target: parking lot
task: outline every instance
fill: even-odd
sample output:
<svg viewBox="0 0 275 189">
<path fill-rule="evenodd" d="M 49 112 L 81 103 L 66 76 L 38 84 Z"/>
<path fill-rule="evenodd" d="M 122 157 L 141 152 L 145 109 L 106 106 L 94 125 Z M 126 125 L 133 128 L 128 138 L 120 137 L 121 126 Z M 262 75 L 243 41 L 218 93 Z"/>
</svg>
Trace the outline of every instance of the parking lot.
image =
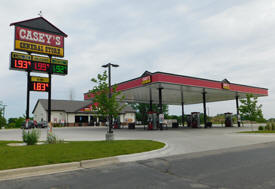
<svg viewBox="0 0 275 189">
<path fill-rule="evenodd" d="M 197 129 L 185 128 L 180 128 L 174 129 L 170 128 L 162 131 L 158 130 L 151 131 L 145 130 L 141 127 L 134 129 L 123 128 L 114 130 L 115 140 L 139 139 L 144 139 L 155 140 L 165 142 L 168 146 L 167 150 L 164 151 L 153 156 L 154 157 L 164 156 L 197 152 L 227 148 L 241 146 L 256 144 L 275 141 L 275 134 L 251 134 L 237 133 L 241 131 L 252 130 L 250 126 L 238 128 L 237 127 L 227 128 L 216 127 L 207 129 L 201 128 Z M 68 127 L 66 128 L 54 128 L 53 131 L 60 139 L 64 139 L 66 141 L 84 141 L 105 140 L 105 134 L 107 131 L 107 127 Z M 0 132 L 0 140 L 22 140 L 22 129 L 2 129 Z M 40 140 L 45 140 L 47 131 L 47 129 L 40 129 L 41 133 L 41 137 Z M 254 125 L 254 130 L 257 128 Z"/>
</svg>

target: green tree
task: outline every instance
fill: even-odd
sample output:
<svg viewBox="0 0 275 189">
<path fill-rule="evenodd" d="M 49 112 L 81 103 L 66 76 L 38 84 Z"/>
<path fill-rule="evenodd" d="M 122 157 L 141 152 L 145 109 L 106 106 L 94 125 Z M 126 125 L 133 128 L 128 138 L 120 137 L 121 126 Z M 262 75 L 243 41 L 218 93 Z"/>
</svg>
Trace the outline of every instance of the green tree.
<svg viewBox="0 0 275 189">
<path fill-rule="evenodd" d="M 6 119 L 4 117 L 4 110 L 5 106 L 3 104 L 1 100 L 0 103 L 0 128 L 6 125 Z"/>
<path fill-rule="evenodd" d="M 3 114 L 0 110 L 0 127 L 2 127 L 6 125 L 6 120 L 3 116 Z"/>
<path fill-rule="evenodd" d="M 25 120 L 25 118 L 23 117 L 20 117 L 16 118 L 9 118 L 8 121 L 8 127 L 13 128 L 20 128 L 23 124 Z"/>
<path fill-rule="evenodd" d="M 98 73 L 97 78 L 93 78 L 90 80 L 96 84 L 93 88 L 93 89 L 89 91 L 92 95 L 91 96 L 93 99 L 94 104 L 93 105 L 93 109 L 95 109 L 98 113 L 105 117 L 109 116 L 107 115 L 111 115 L 116 118 L 124 107 L 119 101 L 122 101 L 125 97 L 120 95 L 120 92 L 117 91 L 117 87 L 116 85 L 112 86 L 112 95 L 110 99 L 109 96 L 109 88 L 107 80 L 108 78 L 106 70 L 105 72 L 104 70 L 103 74 L 99 74 Z"/>
<path fill-rule="evenodd" d="M 141 103 L 134 103 L 130 105 L 137 111 L 136 116 L 137 120 L 142 122 L 142 124 L 147 124 L 148 117 L 148 113 L 150 109 L 150 105 L 149 104 Z M 163 115 L 164 113 L 165 118 L 167 118 L 168 114 L 168 105 L 162 105 Z M 152 107 L 153 112 L 159 112 L 158 110 L 159 108 L 157 104 L 153 104 Z"/>
<path fill-rule="evenodd" d="M 263 118 L 262 109 L 262 105 L 257 105 L 258 101 L 256 96 L 255 98 L 252 94 L 248 94 L 245 99 L 241 99 L 240 102 L 241 102 L 240 109 L 239 107 L 241 117 L 245 120 L 249 120 L 250 122 L 254 121 L 258 122 L 262 122 L 266 119 Z"/>
</svg>

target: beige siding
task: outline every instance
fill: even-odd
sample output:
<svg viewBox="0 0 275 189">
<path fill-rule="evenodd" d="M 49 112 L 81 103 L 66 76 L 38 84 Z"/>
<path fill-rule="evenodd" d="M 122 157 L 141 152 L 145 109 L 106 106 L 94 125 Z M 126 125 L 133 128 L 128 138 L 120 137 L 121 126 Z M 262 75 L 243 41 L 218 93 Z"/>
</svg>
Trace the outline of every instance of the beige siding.
<svg viewBox="0 0 275 189">
<path fill-rule="evenodd" d="M 39 121 L 37 122 L 43 121 L 47 121 L 47 113 L 43 107 L 40 102 L 37 104 L 37 105 L 35 110 L 33 114 L 34 118 L 34 120 Z"/>
<path fill-rule="evenodd" d="M 68 113 L 68 123 L 74 123 L 75 121 L 75 114 L 71 113 Z"/>
<path fill-rule="evenodd" d="M 60 123 L 64 122 L 65 124 L 66 120 L 66 113 L 63 111 L 52 111 L 51 118 L 51 122 L 54 123 Z"/>
<path fill-rule="evenodd" d="M 136 117 L 135 113 L 124 113 L 126 114 L 121 114 L 120 117 L 120 121 L 123 122 L 136 122 Z"/>
</svg>

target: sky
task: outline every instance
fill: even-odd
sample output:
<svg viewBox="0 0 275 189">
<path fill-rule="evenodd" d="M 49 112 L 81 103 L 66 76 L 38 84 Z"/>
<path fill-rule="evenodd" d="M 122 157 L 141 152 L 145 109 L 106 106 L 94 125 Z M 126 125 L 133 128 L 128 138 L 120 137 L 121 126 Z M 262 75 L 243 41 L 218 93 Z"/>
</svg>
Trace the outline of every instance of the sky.
<svg viewBox="0 0 275 189">
<path fill-rule="evenodd" d="M 0 49 L 0 56 L 2 60 L 0 64 L 0 99 L 6 106 L 6 118 L 22 116 L 26 110 L 27 81 L 25 72 L 9 70 L 9 53 L 14 50 L 14 27 L 9 27 L 10 23 L 38 17 L 38 12 L 42 11 L 42 16 L 63 31 L 69 36 L 65 40 L 65 58 L 69 61 L 68 76 L 53 75 L 52 80 L 52 99 L 66 99 L 83 100 L 83 94 L 93 87 L 93 83 L 89 80 L 105 70 L 100 66 L 109 62 L 121 65 L 112 71 L 112 82 L 116 83 L 138 77 L 146 70 L 152 72 L 158 71 L 222 81 L 225 78 L 234 83 L 263 87 L 269 89 L 269 96 L 257 99 L 263 106 L 263 113 L 265 118 L 274 117 L 275 97 L 274 93 L 275 87 L 274 67 L 275 53 L 275 0 L 180 0 L 114 0 L 50 0 L 44 1 L 38 0 L 34 1 L 28 0 L 21 1 L 17 0 L 0 0 L 0 34 L 1 38 Z M 207 103 L 207 111 L 211 117 L 218 113 L 231 112 L 236 113 L 235 101 Z M 47 93 L 31 92 L 30 99 L 30 111 L 31 113 L 38 98 L 48 98 Z M 185 112 L 199 111 L 203 112 L 202 104 L 185 106 Z M 181 106 L 170 106 L 169 114 L 181 114 Z"/>
</svg>

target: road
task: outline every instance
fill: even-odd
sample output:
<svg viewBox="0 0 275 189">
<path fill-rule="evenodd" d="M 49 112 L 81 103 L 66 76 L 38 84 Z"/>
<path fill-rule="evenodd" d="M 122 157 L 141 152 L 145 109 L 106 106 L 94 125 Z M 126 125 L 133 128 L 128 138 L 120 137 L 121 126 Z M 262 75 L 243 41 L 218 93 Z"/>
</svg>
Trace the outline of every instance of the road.
<svg viewBox="0 0 275 189">
<path fill-rule="evenodd" d="M 122 189 L 148 188 L 157 189 L 167 188 L 171 189 L 175 188 L 192 189 L 210 188 L 213 189 L 268 189 L 275 189 L 275 143 L 266 143 L 241 147 L 237 147 L 226 149 L 216 150 L 164 157 L 128 163 L 124 163 L 115 165 L 91 169 L 84 169 L 76 171 L 34 177 L 14 180 L 0 181 L 0 189 L 57 189 L 99 189 L 103 188 Z"/>
</svg>

